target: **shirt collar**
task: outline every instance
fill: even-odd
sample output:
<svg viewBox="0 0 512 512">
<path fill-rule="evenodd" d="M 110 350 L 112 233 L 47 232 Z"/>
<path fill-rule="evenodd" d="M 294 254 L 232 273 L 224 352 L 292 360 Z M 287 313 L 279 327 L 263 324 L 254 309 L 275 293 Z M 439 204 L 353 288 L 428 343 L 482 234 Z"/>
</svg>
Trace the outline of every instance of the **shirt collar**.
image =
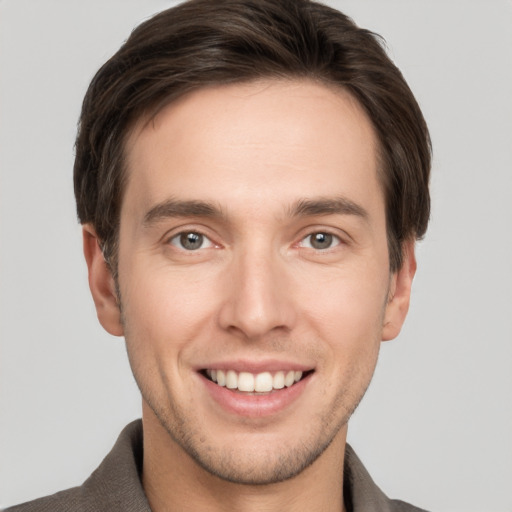
<svg viewBox="0 0 512 512">
<path fill-rule="evenodd" d="M 125 427 L 111 451 L 105 458 L 102 463 L 83 485 L 82 490 L 84 499 L 93 503 L 87 503 L 99 512 L 115 510 L 122 510 L 126 512 L 152 512 L 142 486 L 141 477 L 143 449 L 142 442 L 142 420 L 136 420 Z M 392 503 L 374 482 L 352 448 L 347 443 L 345 452 L 344 467 L 344 496 L 347 512 L 392 512 Z"/>
</svg>

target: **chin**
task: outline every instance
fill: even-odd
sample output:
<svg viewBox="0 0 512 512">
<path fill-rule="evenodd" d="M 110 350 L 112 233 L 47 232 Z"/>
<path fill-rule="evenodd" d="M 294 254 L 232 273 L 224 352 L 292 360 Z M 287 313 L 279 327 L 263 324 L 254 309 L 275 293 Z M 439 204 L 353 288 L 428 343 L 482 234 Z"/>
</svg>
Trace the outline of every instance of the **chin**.
<svg viewBox="0 0 512 512">
<path fill-rule="evenodd" d="M 242 485 L 270 485 L 294 478 L 318 460 L 327 449 L 348 421 L 348 417 L 337 418 L 337 422 L 330 418 L 331 422 L 318 421 L 314 424 L 311 420 L 308 431 L 301 425 L 301 438 L 292 438 L 286 434 L 272 436 L 271 433 L 258 430 L 245 432 L 238 435 L 230 434 L 224 438 L 214 437 L 203 428 L 207 422 L 193 422 L 180 420 L 174 413 L 155 410 L 150 402 L 146 401 L 151 409 L 153 418 L 157 420 L 170 440 L 174 448 L 180 452 L 180 460 L 183 455 L 196 466 L 209 474 L 226 482 Z M 194 430 L 183 428 L 194 423 L 198 425 Z"/>
</svg>

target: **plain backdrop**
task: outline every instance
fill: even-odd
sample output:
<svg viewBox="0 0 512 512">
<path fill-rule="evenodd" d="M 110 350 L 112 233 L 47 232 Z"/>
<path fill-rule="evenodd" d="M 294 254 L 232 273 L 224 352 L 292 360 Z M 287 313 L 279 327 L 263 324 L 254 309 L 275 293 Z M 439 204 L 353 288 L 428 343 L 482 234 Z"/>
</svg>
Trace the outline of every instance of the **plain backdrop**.
<svg viewBox="0 0 512 512">
<path fill-rule="evenodd" d="M 374 380 L 365 399 L 351 421 L 349 439 L 379 485 L 387 494 L 439 512 L 512 512 L 512 38 L 512 3 L 508 0 L 385 0 L 326 1 L 352 16 L 357 23 L 385 36 L 391 54 L 415 93 L 430 126 L 435 154 L 432 181 L 433 208 L 430 230 L 418 249 L 418 268 L 409 318 L 398 340 L 384 344 Z M 0 508 L 81 483 L 101 461 L 126 423 L 140 415 L 140 399 L 127 362 L 123 340 L 108 336 L 99 326 L 89 293 L 72 191 L 73 144 L 82 97 L 95 71 L 122 43 L 136 24 L 172 3 L 159 0 L 60 0 L 0 0 L 0 484 Z"/>
</svg>

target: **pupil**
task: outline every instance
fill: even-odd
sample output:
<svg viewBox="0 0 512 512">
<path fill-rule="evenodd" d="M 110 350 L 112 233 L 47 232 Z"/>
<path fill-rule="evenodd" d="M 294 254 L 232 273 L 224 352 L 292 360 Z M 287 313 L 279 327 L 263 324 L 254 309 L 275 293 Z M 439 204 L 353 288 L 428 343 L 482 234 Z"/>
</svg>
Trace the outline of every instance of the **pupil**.
<svg viewBox="0 0 512 512">
<path fill-rule="evenodd" d="M 331 246 L 332 242 L 332 235 L 331 235 L 327 233 L 317 233 L 312 236 L 311 245 L 316 249 L 325 249 Z"/>
<path fill-rule="evenodd" d="M 180 235 L 180 241 L 183 247 L 190 250 L 194 250 L 200 248 L 202 244 L 203 240 L 203 235 L 196 233 L 188 233 Z"/>
</svg>

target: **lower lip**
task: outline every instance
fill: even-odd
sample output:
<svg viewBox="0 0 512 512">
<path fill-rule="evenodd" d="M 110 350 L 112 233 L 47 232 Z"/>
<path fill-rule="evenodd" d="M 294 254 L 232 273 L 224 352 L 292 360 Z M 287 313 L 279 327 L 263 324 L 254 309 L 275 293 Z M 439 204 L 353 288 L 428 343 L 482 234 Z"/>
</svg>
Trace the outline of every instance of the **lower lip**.
<svg viewBox="0 0 512 512">
<path fill-rule="evenodd" d="M 304 391 L 311 377 L 311 373 L 290 387 L 279 390 L 275 390 L 267 394 L 251 394 L 243 393 L 220 386 L 205 377 L 200 375 L 211 397 L 225 410 L 230 413 L 247 417 L 266 417 L 277 413 L 285 409 L 295 402 Z"/>
</svg>

